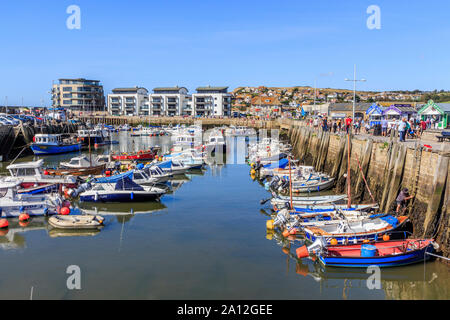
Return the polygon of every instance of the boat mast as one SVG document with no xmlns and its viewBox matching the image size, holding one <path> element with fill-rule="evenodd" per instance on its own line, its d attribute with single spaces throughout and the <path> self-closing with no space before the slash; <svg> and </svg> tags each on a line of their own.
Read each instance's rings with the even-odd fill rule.
<svg viewBox="0 0 450 320">
<path fill-rule="evenodd" d="M 289 165 L 289 184 L 290 198 L 290 202 L 291 210 L 294 210 L 293 203 L 292 188 L 292 184 L 291 167 L 291 159 L 289 155 L 288 159 Z"/>
<path fill-rule="evenodd" d="M 348 147 L 347 154 L 348 152 L 347 163 L 347 189 L 348 201 L 348 205 L 347 203 L 348 208 L 351 208 L 351 195 L 350 176 L 350 133 L 351 127 L 349 127 L 349 130 L 347 135 L 348 141 L 347 140 Z"/>
</svg>

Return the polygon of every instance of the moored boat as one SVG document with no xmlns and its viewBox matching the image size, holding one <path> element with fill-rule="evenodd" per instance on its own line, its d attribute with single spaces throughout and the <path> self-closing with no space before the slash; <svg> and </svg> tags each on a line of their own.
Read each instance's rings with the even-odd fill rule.
<svg viewBox="0 0 450 320">
<path fill-rule="evenodd" d="M 400 227 L 407 221 L 408 217 L 404 216 L 395 217 L 388 215 L 386 216 L 373 219 L 368 218 L 357 222 L 349 222 L 343 219 L 338 225 L 328 225 L 320 227 L 308 227 L 304 228 L 306 240 L 307 239 L 312 242 L 316 241 L 318 239 L 323 239 L 327 244 L 331 244 L 332 240 L 333 240 L 339 244 L 346 244 L 351 243 L 355 244 L 365 241 L 363 240 L 376 241 L 381 238 L 386 233 L 392 231 Z"/>
<path fill-rule="evenodd" d="M 160 197 L 166 193 L 166 190 L 151 186 L 142 186 L 136 183 L 128 177 L 124 177 L 116 182 L 115 184 L 105 183 L 96 183 L 91 190 L 88 190 L 80 194 L 80 201 L 89 202 L 133 202 L 154 201 L 158 201 Z"/>
<path fill-rule="evenodd" d="M 64 141 L 61 134 L 37 134 L 33 139 L 34 141 L 31 145 L 31 149 L 35 155 L 46 155 L 68 153 L 73 152 L 77 152 L 81 150 L 81 143 L 76 142 Z"/>
<path fill-rule="evenodd" d="M 5 168 L 10 172 L 10 177 L 4 179 L 4 181 L 12 181 L 20 179 L 21 183 L 21 187 L 26 188 L 33 188 L 39 186 L 44 186 L 50 184 L 60 184 L 69 188 L 73 188 L 77 187 L 78 183 L 75 177 L 71 175 L 57 176 L 53 176 L 49 175 L 49 172 L 43 169 L 43 159 L 32 162 L 28 162 L 12 164 Z"/>
<path fill-rule="evenodd" d="M 51 226 L 55 228 L 64 229 L 97 229 L 102 227 L 103 225 L 104 218 L 100 216 L 96 215 L 57 215 L 50 217 L 48 221 Z"/>
<path fill-rule="evenodd" d="M 0 217 L 4 217 L 8 218 L 13 217 L 18 217 L 22 214 L 27 214 L 30 216 L 40 216 L 57 214 L 60 209 L 62 208 L 63 204 L 62 198 L 57 194 L 36 194 L 18 193 L 19 188 L 20 190 L 21 180 L 6 182 L 0 182 Z"/>
<path fill-rule="evenodd" d="M 148 150 L 144 151 L 143 150 L 136 152 L 132 153 L 112 154 L 112 159 L 121 161 L 122 160 L 152 160 L 156 157 L 156 152 L 152 150 Z"/>
<path fill-rule="evenodd" d="M 330 246 L 323 248 L 317 254 L 320 262 L 326 266 L 339 267 L 366 268 L 374 265 L 380 267 L 392 267 L 406 265 L 421 262 L 430 258 L 426 253 L 430 253 L 434 251 L 434 239 L 407 239 L 405 240 L 394 240 L 342 246 Z"/>
</svg>

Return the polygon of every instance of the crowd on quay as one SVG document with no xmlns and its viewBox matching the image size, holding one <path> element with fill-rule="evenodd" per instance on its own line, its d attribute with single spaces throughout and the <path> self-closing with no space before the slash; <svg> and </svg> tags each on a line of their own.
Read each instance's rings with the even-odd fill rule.
<svg viewBox="0 0 450 320">
<path fill-rule="evenodd" d="M 355 121 L 349 116 L 343 119 L 330 119 L 326 117 L 321 118 L 317 117 L 306 119 L 308 126 L 325 131 L 329 131 L 335 133 L 344 132 L 348 133 L 350 129 L 353 134 L 382 135 L 380 136 L 389 137 L 395 133 L 398 133 L 399 141 L 404 142 L 406 138 L 412 138 L 410 139 L 420 138 L 424 131 L 430 129 L 435 128 L 435 123 L 434 119 L 429 119 L 425 120 L 417 118 L 410 118 L 409 120 L 405 118 L 388 121 L 387 119 L 378 120 L 376 125 L 358 117 Z"/>
</svg>

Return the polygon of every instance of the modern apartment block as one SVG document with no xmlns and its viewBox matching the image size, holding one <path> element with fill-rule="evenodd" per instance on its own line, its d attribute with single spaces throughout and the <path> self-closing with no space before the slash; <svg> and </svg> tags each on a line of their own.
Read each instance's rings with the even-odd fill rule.
<svg viewBox="0 0 450 320">
<path fill-rule="evenodd" d="M 149 99 L 148 90 L 144 88 L 138 86 L 130 88 L 117 88 L 112 90 L 112 94 L 108 94 L 108 110 L 109 114 L 114 115 L 149 115 Z"/>
<path fill-rule="evenodd" d="M 188 94 L 188 90 L 184 87 L 166 87 L 154 88 L 153 91 L 155 93 L 149 95 L 150 103 L 150 115 L 155 116 L 176 116 L 185 114 L 184 111 L 187 110 L 190 96 Z"/>
<path fill-rule="evenodd" d="M 164 116 L 229 116 L 231 113 L 231 99 L 232 95 L 228 92 L 228 87 L 201 87 L 197 88 L 197 93 L 190 95 L 187 88 L 176 86 L 174 87 L 159 87 L 153 89 L 153 93 L 149 94 L 145 88 L 133 87 L 135 88 L 120 88 L 112 90 L 114 92 L 108 95 L 108 112 L 112 115 Z"/>
<path fill-rule="evenodd" d="M 59 79 L 57 84 L 53 84 L 51 93 L 52 95 L 52 104 L 54 108 L 65 108 L 71 111 L 105 111 L 105 98 L 103 88 L 99 80 L 90 80 L 82 78 L 76 79 Z"/>
<path fill-rule="evenodd" d="M 231 112 L 231 94 L 228 93 L 228 87 L 209 87 L 200 87 L 195 90 L 198 92 L 192 95 L 192 101 L 194 109 L 194 115 L 199 116 L 230 116 Z"/>
</svg>

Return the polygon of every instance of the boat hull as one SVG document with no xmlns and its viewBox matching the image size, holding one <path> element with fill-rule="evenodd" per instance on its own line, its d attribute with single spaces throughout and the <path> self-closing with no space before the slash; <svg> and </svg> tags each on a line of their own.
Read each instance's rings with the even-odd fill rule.
<svg viewBox="0 0 450 320">
<path fill-rule="evenodd" d="M 54 145 L 52 145 L 32 144 L 31 147 L 32 150 L 35 155 L 43 155 L 58 154 L 74 152 L 79 152 L 81 149 L 81 143 L 76 143 L 78 144 L 62 145 L 58 146 Z"/>
<path fill-rule="evenodd" d="M 425 253 L 427 252 L 431 253 L 434 249 L 431 243 L 420 249 L 407 251 L 403 253 L 392 255 L 368 257 L 348 257 L 344 256 L 336 257 L 323 255 L 319 255 L 319 260 L 323 265 L 331 267 L 362 268 L 366 268 L 370 266 L 387 267 L 401 266 L 421 262 L 431 257 Z"/>
<path fill-rule="evenodd" d="M 94 194 L 80 195 L 80 201 L 85 202 L 135 202 L 158 201 L 162 194 L 135 191 L 136 192 L 125 192 L 103 193 L 99 193 L 98 195 Z"/>
</svg>

